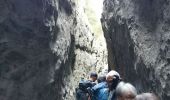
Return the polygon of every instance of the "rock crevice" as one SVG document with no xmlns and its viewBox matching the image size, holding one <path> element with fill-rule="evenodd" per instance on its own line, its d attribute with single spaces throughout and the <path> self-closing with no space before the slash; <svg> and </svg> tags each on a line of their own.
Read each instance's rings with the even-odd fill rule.
<svg viewBox="0 0 170 100">
<path fill-rule="evenodd" d="M 104 41 L 99 43 L 91 29 L 86 15 L 85 14 L 84 9 L 79 1 L 75 0 L 1 0 L 0 3 L 0 70 L 0 100 L 75 100 L 75 89 L 78 84 L 79 80 L 83 77 L 88 76 L 88 73 L 93 70 L 100 72 L 103 67 L 107 65 L 107 53 Z"/>
</svg>

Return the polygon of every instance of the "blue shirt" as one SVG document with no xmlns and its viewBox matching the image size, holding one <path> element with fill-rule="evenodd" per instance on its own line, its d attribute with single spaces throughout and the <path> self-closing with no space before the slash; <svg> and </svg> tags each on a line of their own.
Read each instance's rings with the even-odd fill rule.
<svg viewBox="0 0 170 100">
<path fill-rule="evenodd" d="M 92 100 L 107 100 L 109 95 L 109 91 L 107 90 L 109 90 L 106 82 L 102 82 L 98 84 L 93 87 L 92 86 L 93 96 Z"/>
</svg>

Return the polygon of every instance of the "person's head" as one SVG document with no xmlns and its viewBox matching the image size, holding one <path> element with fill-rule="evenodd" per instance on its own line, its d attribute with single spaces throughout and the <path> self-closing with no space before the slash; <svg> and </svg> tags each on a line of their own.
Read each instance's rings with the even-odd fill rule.
<svg viewBox="0 0 170 100">
<path fill-rule="evenodd" d="M 136 88 L 131 84 L 129 83 L 120 82 L 116 88 L 116 94 L 117 100 L 135 100 L 135 98 L 137 94 Z"/>
<path fill-rule="evenodd" d="M 105 82 L 106 80 L 106 76 L 104 75 L 99 75 L 98 80 L 97 78 L 98 83 Z"/>
<path fill-rule="evenodd" d="M 96 81 L 98 76 L 96 72 L 91 72 L 90 74 L 90 78 L 94 83 Z"/>
<path fill-rule="evenodd" d="M 144 93 L 137 95 L 135 99 L 136 100 L 159 100 L 159 99 L 155 94 L 151 93 Z"/>
<path fill-rule="evenodd" d="M 121 78 L 120 77 L 119 73 L 113 70 L 109 72 L 106 76 L 106 80 L 108 84 L 110 90 L 115 89 Z"/>
</svg>

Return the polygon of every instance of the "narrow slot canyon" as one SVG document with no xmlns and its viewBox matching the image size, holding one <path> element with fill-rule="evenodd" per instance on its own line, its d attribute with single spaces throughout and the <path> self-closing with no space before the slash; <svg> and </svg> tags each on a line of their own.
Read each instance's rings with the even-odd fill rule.
<svg viewBox="0 0 170 100">
<path fill-rule="evenodd" d="M 170 1 L 166 0 L 1 0 L 0 3 L 0 100 L 76 100 L 76 89 L 81 79 L 88 79 L 91 72 L 95 72 L 99 75 L 106 73 L 111 70 L 116 70 L 120 75 L 123 81 L 132 83 L 137 90 L 137 93 L 152 92 L 158 96 L 162 100 L 170 100 L 170 8 Z"/>
</svg>

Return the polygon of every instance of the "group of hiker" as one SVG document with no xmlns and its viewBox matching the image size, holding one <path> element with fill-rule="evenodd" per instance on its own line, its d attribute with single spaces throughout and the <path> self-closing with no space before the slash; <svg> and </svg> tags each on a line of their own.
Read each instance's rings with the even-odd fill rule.
<svg viewBox="0 0 170 100">
<path fill-rule="evenodd" d="M 97 73 L 93 72 L 90 74 L 90 78 L 89 80 L 81 79 L 81 82 L 80 80 L 78 88 L 76 88 L 76 100 L 159 100 L 157 96 L 155 94 L 151 93 L 147 93 L 137 94 L 137 90 L 136 89 L 131 83 L 127 83 L 122 80 L 119 74 L 119 73 L 114 70 L 112 70 L 105 75 L 99 75 L 98 77 Z"/>
</svg>

